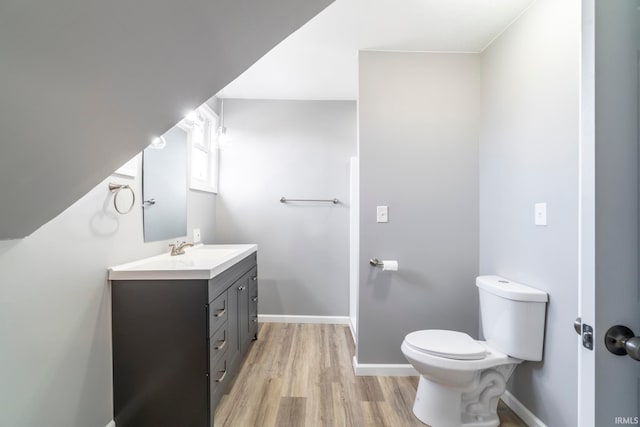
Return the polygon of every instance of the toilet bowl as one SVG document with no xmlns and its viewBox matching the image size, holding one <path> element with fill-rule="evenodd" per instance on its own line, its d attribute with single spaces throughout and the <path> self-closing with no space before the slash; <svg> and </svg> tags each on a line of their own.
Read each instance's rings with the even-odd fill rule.
<svg viewBox="0 0 640 427">
<path fill-rule="evenodd" d="M 454 331 L 442 330 L 425 330 L 413 332 L 405 337 L 401 347 L 403 354 L 421 375 L 413 410 L 416 417 L 423 423 L 436 427 L 470 426 L 498 426 L 497 407 L 498 400 L 505 390 L 508 379 L 521 360 L 510 357 L 490 347 L 486 342 L 473 340 L 469 335 Z"/>
<path fill-rule="evenodd" d="M 547 294 L 539 290 L 495 276 L 480 276 L 476 281 L 480 295 L 480 308 L 484 335 L 487 341 L 476 340 L 465 333 L 451 330 L 422 330 L 408 333 L 401 346 L 402 353 L 419 373 L 420 378 L 413 409 L 414 414 L 420 421 L 433 427 L 498 427 L 497 405 L 500 397 L 506 389 L 506 383 L 518 364 L 526 360 L 541 360 L 542 352 Z"/>
</svg>

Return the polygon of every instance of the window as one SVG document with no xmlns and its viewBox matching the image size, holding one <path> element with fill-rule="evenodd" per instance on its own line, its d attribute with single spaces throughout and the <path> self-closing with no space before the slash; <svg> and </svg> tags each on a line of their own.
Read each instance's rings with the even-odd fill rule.
<svg viewBox="0 0 640 427">
<path fill-rule="evenodd" d="M 183 129 L 187 132 L 189 141 L 190 153 L 190 188 L 196 190 L 214 193 L 218 193 L 218 158 L 219 152 L 217 144 L 216 134 L 219 120 L 217 114 L 205 104 L 204 104 L 187 116 L 179 125 Z"/>
</svg>

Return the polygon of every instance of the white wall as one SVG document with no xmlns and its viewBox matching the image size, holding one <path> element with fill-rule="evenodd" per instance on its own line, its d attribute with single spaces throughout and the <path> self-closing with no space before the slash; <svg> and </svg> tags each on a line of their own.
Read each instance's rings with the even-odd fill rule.
<svg viewBox="0 0 640 427">
<path fill-rule="evenodd" d="M 480 274 L 497 274 L 549 292 L 544 358 L 540 363 L 525 362 L 516 370 L 509 387 L 515 396 L 548 426 L 575 426 L 577 413 L 577 338 L 572 326 L 578 312 L 578 174 L 580 1 L 539 0 L 482 54 L 482 125 L 480 143 Z M 534 226 L 534 205 L 538 202 L 546 202 L 548 206 L 548 227 Z"/>
<path fill-rule="evenodd" d="M 348 316 L 349 305 L 349 160 L 356 150 L 356 104 L 352 101 L 280 101 L 224 99 L 224 118 L 230 140 L 220 148 L 220 190 L 216 212 L 216 243 L 257 243 L 259 247 L 260 314 L 285 315 Z M 339 199 L 342 203 L 281 204 L 278 199 L 283 196 L 290 198 Z"/>
<path fill-rule="evenodd" d="M 108 182 L 131 183 L 140 202 L 141 198 L 141 170 L 136 178 L 109 177 L 54 219 L 25 239 L 13 241 L 0 241 L 0 424 L 9 427 L 104 427 L 112 418 L 111 338 L 110 333 L 110 294 L 106 267 L 167 251 L 167 242 L 143 243 L 141 208 L 137 207 L 129 214 L 124 216 L 115 213 L 108 187 Z M 188 228 L 201 227 L 204 242 L 213 240 L 215 196 L 191 191 L 188 196 Z"/>
<path fill-rule="evenodd" d="M 480 59 L 478 54 L 445 54 L 377 52 L 363 51 L 359 58 L 359 106 L 360 212 L 360 276 L 357 363 L 407 363 L 400 349 L 404 336 L 411 331 L 432 328 L 461 330 L 477 337 L 478 299 L 475 284 L 478 267 L 478 128 L 480 94 Z M 399 260 L 399 271 L 390 273 L 368 264 L 371 257 Z M 376 205 L 388 205 L 389 223 L 376 223 Z"/>
</svg>

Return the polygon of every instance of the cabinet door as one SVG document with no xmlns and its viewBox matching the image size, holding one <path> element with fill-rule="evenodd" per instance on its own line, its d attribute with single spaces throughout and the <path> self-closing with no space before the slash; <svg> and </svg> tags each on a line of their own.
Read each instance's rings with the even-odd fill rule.
<svg viewBox="0 0 640 427">
<path fill-rule="evenodd" d="M 252 274 L 250 278 L 249 295 L 250 302 L 249 303 L 249 334 L 251 339 L 257 339 L 258 325 L 258 289 L 257 272 L 257 268 L 252 269 Z"/>
<path fill-rule="evenodd" d="M 238 282 L 236 282 L 230 288 L 227 293 L 228 295 L 228 316 L 227 320 L 228 334 L 228 354 L 227 358 L 231 365 L 235 367 L 235 360 L 239 353 L 240 347 L 238 321 L 238 290 L 237 292 Z"/>
<path fill-rule="evenodd" d="M 242 354 L 248 346 L 250 339 L 249 330 L 249 283 L 252 276 L 251 271 L 242 276 L 237 285 L 238 301 L 238 323 L 240 350 Z"/>
</svg>

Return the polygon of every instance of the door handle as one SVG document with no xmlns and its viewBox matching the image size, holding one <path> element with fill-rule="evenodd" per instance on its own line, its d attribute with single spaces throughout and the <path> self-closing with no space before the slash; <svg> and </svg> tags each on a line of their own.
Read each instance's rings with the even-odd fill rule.
<svg viewBox="0 0 640 427">
<path fill-rule="evenodd" d="M 621 325 L 615 325 L 607 330 L 605 337 L 605 346 L 613 354 L 622 356 L 624 355 L 628 355 L 636 361 L 640 361 L 640 337 L 636 337 L 632 330 L 625 326 Z"/>
<path fill-rule="evenodd" d="M 215 380 L 215 381 L 219 383 L 220 382 L 224 381 L 225 378 L 227 374 L 227 370 L 225 368 L 225 372 L 224 370 L 222 376 Z"/>
</svg>

